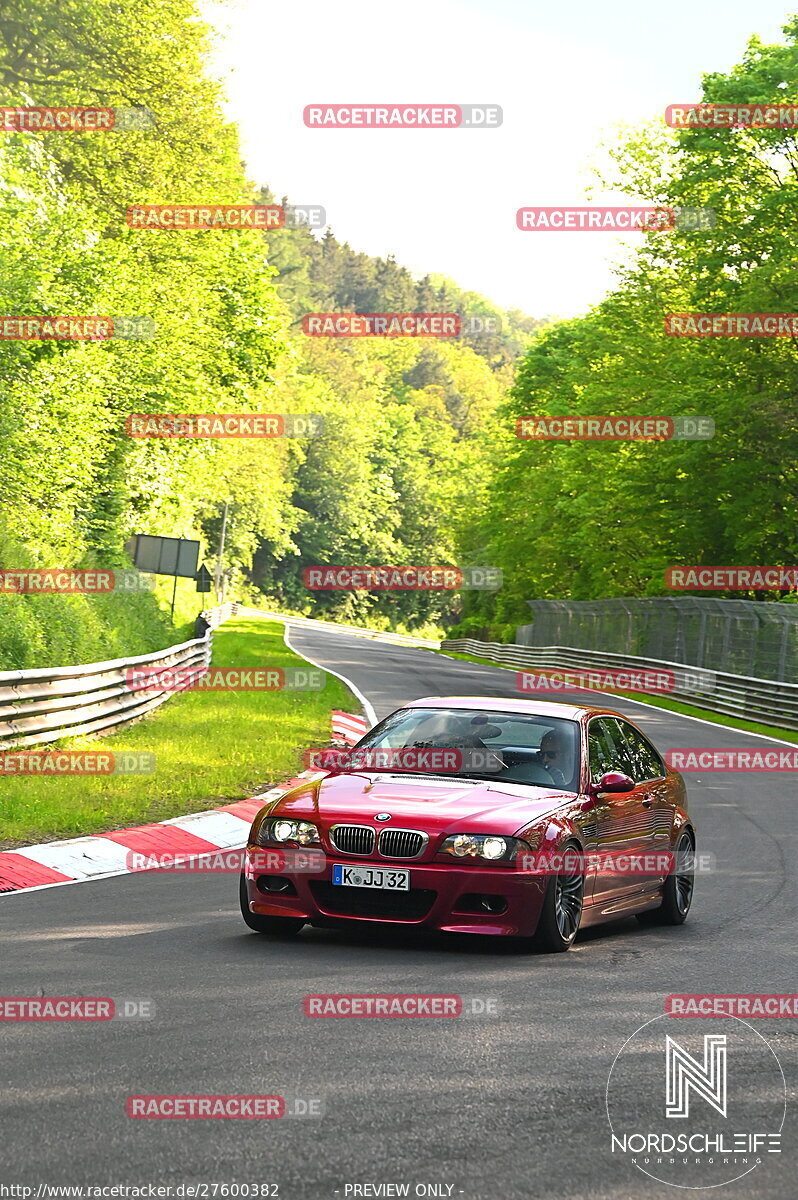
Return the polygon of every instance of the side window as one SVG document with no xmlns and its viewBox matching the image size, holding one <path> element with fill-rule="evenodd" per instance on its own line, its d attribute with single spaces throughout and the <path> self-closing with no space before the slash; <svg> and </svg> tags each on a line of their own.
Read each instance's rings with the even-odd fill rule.
<svg viewBox="0 0 798 1200">
<path fill-rule="evenodd" d="M 624 754 L 632 768 L 628 772 L 635 781 L 651 780 L 663 776 L 665 772 L 662 760 L 647 740 L 636 730 L 624 721 L 618 720 L 616 724 L 618 729 L 618 740 L 624 748 Z"/>
<path fill-rule="evenodd" d="M 619 729 L 619 723 L 612 718 L 607 721 L 609 735 L 613 743 L 614 751 L 613 759 L 614 763 L 614 769 L 623 773 L 636 781 L 640 778 L 638 764 L 632 752 L 629 744 Z"/>
<path fill-rule="evenodd" d="M 614 743 L 609 722 L 603 718 L 596 718 L 590 721 L 588 728 L 588 758 L 590 781 L 595 784 L 605 773 L 619 768 L 617 762 L 617 752 Z"/>
</svg>

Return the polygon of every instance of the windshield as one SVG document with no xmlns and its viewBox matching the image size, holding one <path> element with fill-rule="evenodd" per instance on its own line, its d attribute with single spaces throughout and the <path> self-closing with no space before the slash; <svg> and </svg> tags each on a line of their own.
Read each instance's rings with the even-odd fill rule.
<svg viewBox="0 0 798 1200">
<path fill-rule="evenodd" d="M 580 740 L 578 723 L 567 719 L 529 714 L 493 712 L 454 708 L 407 708 L 394 713 L 365 736 L 351 753 L 351 769 L 447 775 L 504 781 L 577 791 L 579 786 Z"/>
</svg>

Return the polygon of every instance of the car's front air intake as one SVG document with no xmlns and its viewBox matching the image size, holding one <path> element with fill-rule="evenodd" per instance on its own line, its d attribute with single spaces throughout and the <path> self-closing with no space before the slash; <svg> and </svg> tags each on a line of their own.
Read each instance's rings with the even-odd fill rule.
<svg viewBox="0 0 798 1200">
<path fill-rule="evenodd" d="M 368 856 L 374 854 L 375 842 L 375 830 L 369 827 L 358 825 L 341 824 L 332 827 L 329 834 L 332 845 L 337 850 L 343 853 L 361 856 Z"/>
<path fill-rule="evenodd" d="M 397 859 L 411 859 L 419 856 L 428 842 L 428 835 L 420 831 L 401 829 L 384 829 L 380 831 L 378 845 L 379 852 L 382 857 Z"/>
</svg>

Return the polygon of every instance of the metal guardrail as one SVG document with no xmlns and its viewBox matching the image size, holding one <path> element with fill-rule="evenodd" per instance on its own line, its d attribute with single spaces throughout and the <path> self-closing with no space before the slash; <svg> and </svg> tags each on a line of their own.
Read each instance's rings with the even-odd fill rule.
<svg viewBox="0 0 798 1200">
<path fill-rule="evenodd" d="M 422 638 L 417 636 L 371 630 L 360 626 L 355 626 L 317 619 L 295 616 L 258 608 L 246 608 L 242 606 L 240 612 L 247 614 L 277 620 L 296 625 L 338 631 L 361 637 L 398 644 L 433 649 L 438 649 L 442 644 L 439 640 Z"/>
<path fill-rule="evenodd" d="M 208 627 L 204 636 L 150 654 L 84 665 L 0 672 L 0 751 L 54 742 L 66 737 L 111 731 L 141 717 L 170 698 L 173 690 L 145 691 L 128 683 L 126 673 L 130 668 L 153 664 L 162 669 L 178 667 L 187 678 L 202 674 L 210 664 L 212 651 L 211 630 L 239 611 L 237 603 L 228 603 L 204 612 Z"/>
<path fill-rule="evenodd" d="M 685 701 L 698 707 L 748 720 L 774 724 L 785 729 L 798 730 L 798 685 L 707 670 L 687 664 L 559 646 L 544 647 L 482 642 L 471 638 L 444 640 L 440 649 L 481 657 L 502 666 L 546 672 L 577 671 L 672 671 L 675 677 L 675 686 L 666 693 L 667 697 Z M 531 694 L 519 689 L 519 696 Z"/>
<path fill-rule="evenodd" d="M 213 630 L 232 616 L 238 615 L 243 610 L 243 606 L 238 602 L 232 602 L 228 601 L 213 608 L 204 611 L 199 615 L 206 619 L 209 628 Z"/>
</svg>

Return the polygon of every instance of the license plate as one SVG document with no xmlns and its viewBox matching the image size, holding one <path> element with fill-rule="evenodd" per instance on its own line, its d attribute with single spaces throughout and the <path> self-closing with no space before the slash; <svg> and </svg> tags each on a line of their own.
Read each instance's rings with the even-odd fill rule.
<svg viewBox="0 0 798 1200">
<path fill-rule="evenodd" d="M 332 884 L 337 885 L 356 887 L 376 888 L 387 890 L 410 890 L 410 871 L 405 869 L 385 869 L 343 864 L 333 864 L 332 871 Z"/>
</svg>

